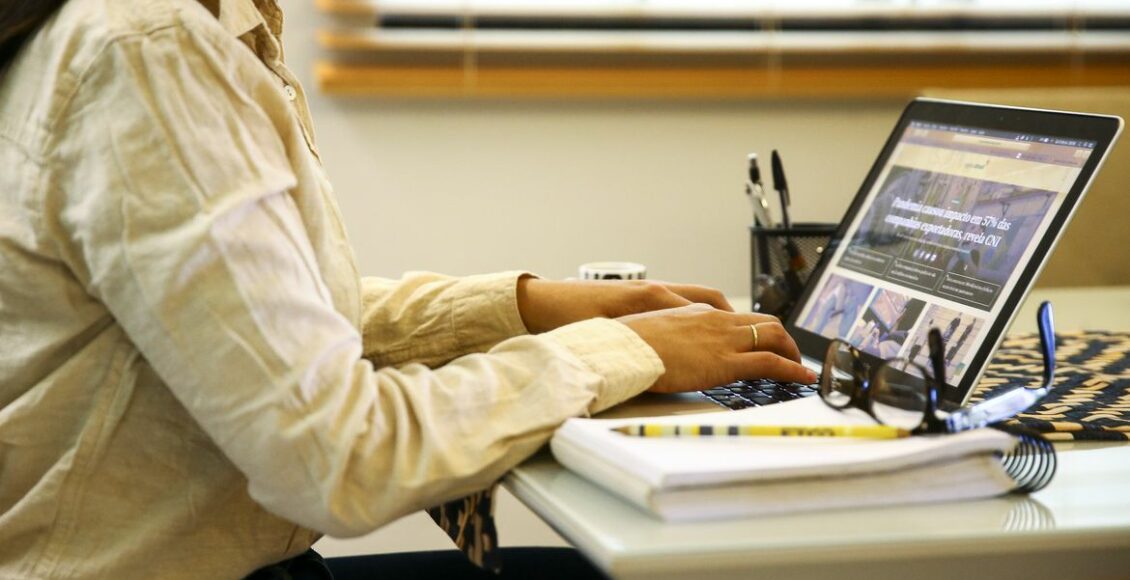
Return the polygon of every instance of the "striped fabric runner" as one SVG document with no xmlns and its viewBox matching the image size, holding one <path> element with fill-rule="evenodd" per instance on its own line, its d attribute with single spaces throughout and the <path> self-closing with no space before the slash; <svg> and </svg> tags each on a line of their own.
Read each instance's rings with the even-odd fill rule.
<svg viewBox="0 0 1130 580">
<path fill-rule="evenodd" d="M 1050 440 L 1101 440 L 1130 441 L 1130 333 L 1101 331 L 1075 331 L 1057 334 L 1057 369 L 1054 388 L 1040 404 L 1009 423 L 1023 425 L 1041 432 Z M 1038 335 L 1015 335 L 1006 339 L 972 395 L 972 403 L 1019 385 L 1040 386 L 1043 368 Z"/>
</svg>

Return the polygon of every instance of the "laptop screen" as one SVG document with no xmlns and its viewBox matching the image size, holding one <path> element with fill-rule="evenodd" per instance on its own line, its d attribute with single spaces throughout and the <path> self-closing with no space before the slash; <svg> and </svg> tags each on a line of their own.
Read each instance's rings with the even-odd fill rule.
<svg viewBox="0 0 1130 580">
<path fill-rule="evenodd" d="M 905 357 L 929 369 L 926 335 L 930 328 L 940 328 L 944 339 L 947 382 L 952 388 L 962 383 L 976 354 L 987 341 L 998 342 L 1002 329 L 993 327 L 1005 308 L 1015 310 L 1017 300 L 1007 300 L 1019 283 L 1027 290 L 1033 274 L 1025 271 L 1051 228 L 1059 229 L 1063 223 L 1053 223 L 1071 192 L 1075 192 L 1074 204 L 1081 192 L 1075 187 L 1099 143 L 1090 139 L 909 119 L 888 145 L 888 156 L 854 207 L 799 308 L 790 320 L 796 327 L 827 339 L 839 338 L 880 359 Z M 960 403 L 964 393 L 945 398 Z"/>
</svg>

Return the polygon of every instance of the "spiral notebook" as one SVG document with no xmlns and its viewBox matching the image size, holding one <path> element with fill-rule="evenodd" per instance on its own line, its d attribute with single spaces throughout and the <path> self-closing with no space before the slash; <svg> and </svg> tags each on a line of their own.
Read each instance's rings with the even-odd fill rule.
<svg viewBox="0 0 1130 580">
<path fill-rule="evenodd" d="M 637 423 L 695 425 L 870 425 L 874 421 L 862 413 L 834 411 L 815 397 L 780 404 L 731 412 L 640 418 L 596 419 L 570 419 L 555 433 L 550 444 L 554 457 L 568 469 L 664 520 L 686 521 L 765 516 L 805 511 L 962 500 L 998 496 L 1018 489 L 1027 490 L 1046 484 L 1054 470 L 1054 450 L 1037 439 L 1023 438 L 994 429 L 982 429 L 941 436 L 918 436 L 895 440 L 870 440 L 851 438 L 763 437 L 646 438 L 620 434 L 612 429 Z"/>
</svg>

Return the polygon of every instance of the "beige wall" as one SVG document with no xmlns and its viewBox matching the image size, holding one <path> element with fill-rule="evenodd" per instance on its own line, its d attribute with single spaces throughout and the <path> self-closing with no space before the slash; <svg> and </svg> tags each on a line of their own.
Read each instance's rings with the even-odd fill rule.
<svg viewBox="0 0 1130 580">
<path fill-rule="evenodd" d="M 578 263 L 602 259 L 631 260 L 648 264 L 652 277 L 709 284 L 734 294 L 748 294 L 748 245 L 745 229 L 752 218 L 742 188 L 746 153 L 755 150 L 766 158 L 773 147 L 781 149 L 794 197 L 793 215 L 800 220 L 838 220 L 902 108 L 903 102 L 811 103 L 734 103 L 418 102 L 319 96 L 310 74 L 318 50 L 312 35 L 321 17 L 308 0 L 287 0 L 287 58 L 307 87 L 325 165 L 334 183 L 363 273 L 391 276 L 416 268 L 459 274 L 525 267 L 548 277 L 572 276 Z"/>
</svg>

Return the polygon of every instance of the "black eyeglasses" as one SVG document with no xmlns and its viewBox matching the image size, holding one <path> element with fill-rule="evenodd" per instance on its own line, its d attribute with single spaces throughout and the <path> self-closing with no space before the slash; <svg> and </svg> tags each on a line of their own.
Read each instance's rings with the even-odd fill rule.
<svg viewBox="0 0 1130 580">
<path fill-rule="evenodd" d="M 945 379 L 945 346 L 940 330 L 934 327 L 928 332 L 929 369 L 905 358 L 888 359 L 870 368 L 857 348 L 841 340 L 832 340 L 826 353 L 819 388 L 821 399 L 831 407 L 842 410 L 851 407 L 863 410 L 879 423 L 921 434 L 947 433 L 976 428 L 1009 418 L 1029 408 L 1050 390 L 1054 376 L 1054 332 L 1050 302 L 1044 302 L 1040 307 L 1037 317 L 1045 366 L 1043 386 L 1035 389 L 1020 387 L 949 415 L 938 411 L 938 397 Z"/>
<path fill-rule="evenodd" d="M 916 434 L 947 432 L 945 419 L 938 416 L 937 400 L 940 389 L 933 377 L 944 377 L 944 346 L 940 331 L 934 327 L 928 333 L 929 359 L 932 373 L 911 360 L 900 358 L 885 360 L 870 369 L 857 348 L 841 340 L 834 340 L 828 347 L 819 386 L 819 393 L 825 403 L 836 409 L 857 408 L 867 413 L 879 423 L 906 430 Z"/>
</svg>

